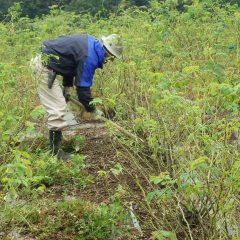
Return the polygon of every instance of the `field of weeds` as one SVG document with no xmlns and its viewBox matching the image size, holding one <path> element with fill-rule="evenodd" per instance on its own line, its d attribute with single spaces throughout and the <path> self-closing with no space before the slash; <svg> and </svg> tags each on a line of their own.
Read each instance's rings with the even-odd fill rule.
<svg viewBox="0 0 240 240">
<path fill-rule="evenodd" d="M 240 213 L 239 101 L 240 93 L 240 10 L 235 6 L 228 5 L 221 7 L 216 4 L 195 2 L 182 13 L 169 5 L 153 2 L 149 9 L 131 8 L 105 19 L 65 12 L 53 6 L 49 15 L 32 20 L 26 17 L 20 17 L 18 4 L 9 11 L 8 21 L 0 22 L 0 117 L 0 239 L 103 239 L 194 239 L 199 240 L 240 239 L 239 221 Z M 30 59 L 37 54 L 43 41 L 63 34 L 85 33 L 98 37 L 116 32 L 123 38 L 124 54 L 122 59 L 108 64 L 95 75 L 93 90 L 95 98 L 95 104 L 105 112 L 107 117 L 137 137 L 130 138 L 118 131 L 109 123 L 104 126 L 95 126 L 81 130 L 65 140 L 65 146 L 72 150 L 73 160 L 67 163 L 59 161 L 49 153 L 45 113 L 40 105 L 37 94 L 38 81 L 32 77 L 29 65 Z"/>
</svg>

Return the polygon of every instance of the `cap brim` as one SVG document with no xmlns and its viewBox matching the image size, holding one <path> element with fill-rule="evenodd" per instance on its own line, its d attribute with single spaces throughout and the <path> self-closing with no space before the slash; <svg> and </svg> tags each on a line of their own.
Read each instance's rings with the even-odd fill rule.
<svg viewBox="0 0 240 240">
<path fill-rule="evenodd" d="M 110 54 L 119 59 L 121 58 L 121 54 L 117 53 L 112 47 L 113 46 L 110 46 L 108 42 L 108 38 L 103 36 L 100 40 L 103 45 L 110 53 Z"/>
<path fill-rule="evenodd" d="M 121 58 L 121 55 L 119 54 L 111 48 L 111 46 L 107 43 L 105 44 L 103 44 L 109 53 L 115 57 L 119 59 Z"/>
</svg>

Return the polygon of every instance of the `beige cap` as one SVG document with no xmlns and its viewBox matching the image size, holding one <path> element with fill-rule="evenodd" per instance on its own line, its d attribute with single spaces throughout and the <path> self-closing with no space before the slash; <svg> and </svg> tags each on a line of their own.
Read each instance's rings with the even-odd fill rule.
<svg viewBox="0 0 240 240">
<path fill-rule="evenodd" d="M 117 58 L 120 58 L 122 54 L 123 50 L 123 47 L 121 43 L 120 42 L 120 37 L 116 34 L 112 34 L 106 37 L 105 36 L 101 37 L 100 41 L 109 52 Z"/>
</svg>

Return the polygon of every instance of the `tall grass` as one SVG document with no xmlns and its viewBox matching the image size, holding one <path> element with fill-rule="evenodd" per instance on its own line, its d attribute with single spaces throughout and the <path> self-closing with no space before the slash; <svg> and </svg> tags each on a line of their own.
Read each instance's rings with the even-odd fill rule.
<svg viewBox="0 0 240 240">
<path fill-rule="evenodd" d="M 138 178 L 131 176 L 141 193 L 139 204 L 149 217 L 144 226 L 154 232 L 155 239 L 174 238 L 175 234 L 181 239 L 238 239 L 239 235 L 239 184 L 240 166 L 238 141 L 234 139 L 239 127 L 239 98 L 240 94 L 239 75 L 239 52 L 240 16 L 239 8 L 228 5 L 221 8 L 216 4 L 195 2 L 183 14 L 176 11 L 172 5 L 160 4 L 153 2 L 151 8 L 142 10 L 130 9 L 111 16 L 107 20 L 94 18 L 87 15 L 78 15 L 66 13 L 54 7 L 50 14 L 40 19 L 31 20 L 27 18 L 20 18 L 16 9 L 12 9 L 11 22 L 0 24 L 1 38 L 0 56 L 1 60 L 0 71 L 0 93 L 1 161 L 2 165 L 13 159 L 12 151 L 15 147 L 15 140 L 18 133 L 26 129 L 31 111 L 39 104 L 36 95 L 36 83 L 32 80 L 28 65 L 30 58 L 36 54 L 42 41 L 64 34 L 77 33 L 87 33 L 97 37 L 115 32 L 122 36 L 125 48 L 124 56 L 121 61 L 116 61 L 104 67 L 103 71 L 97 71 L 94 82 L 94 93 L 103 100 L 104 108 L 113 110 L 116 114 L 114 120 L 118 121 L 130 131 L 144 139 L 144 144 L 119 135 L 119 140 L 125 148 L 124 155 L 128 158 L 133 169 L 137 170 Z M 4 174 L 2 171 L 0 177 L 3 183 Z M 128 186 L 130 193 L 132 186 Z"/>
</svg>

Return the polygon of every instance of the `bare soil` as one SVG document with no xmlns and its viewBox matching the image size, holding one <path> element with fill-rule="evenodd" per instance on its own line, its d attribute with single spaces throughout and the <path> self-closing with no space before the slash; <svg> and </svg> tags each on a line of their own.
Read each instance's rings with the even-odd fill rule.
<svg viewBox="0 0 240 240">
<path fill-rule="evenodd" d="M 94 183 L 88 185 L 85 189 L 72 191 L 73 197 L 78 198 L 98 204 L 106 203 L 105 204 L 110 203 L 120 186 L 125 190 L 120 197 L 122 202 L 128 211 L 131 202 L 133 205 L 133 210 L 138 220 L 143 232 L 142 237 L 138 230 L 133 228 L 133 239 L 150 239 L 150 234 L 151 230 L 146 228 L 145 224 L 148 222 L 148 213 L 143 211 L 143 209 L 140 210 L 139 202 L 143 202 L 144 197 L 139 187 L 136 183 L 134 179 L 138 178 L 142 186 L 147 189 L 147 185 L 142 176 L 140 176 L 136 169 L 134 169 L 127 158 L 122 153 L 125 151 L 118 141 L 109 135 L 108 131 L 102 123 L 86 122 L 81 125 L 77 131 L 80 135 L 85 137 L 85 142 L 80 154 L 86 155 L 86 167 L 82 172 L 82 174 L 90 174 L 93 178 Z M 111 170 L 115 168 L 116 164 L 120 164 L 123 168 L 123 170 L 119 175 L 114 175 Z M 102 174 L 104 171 L 106 175 Z"/>
<path fill-rule="evenodd" d="M 126 159 L 123 154 L 124 150 L 117 140 L 109 136 L 107 128 L 92 128 L 88 129 L 82 129 L 80 133 L 87 138 L 82 152 L 86 157 L 87 168 L 85 170 L 87 173 L 92 175 L 94 180 L 94 184 L 91 184 L 85 189 L 78 194 L 80 198 L 99 204 L 104 203 L 109 203 L 118 190 L 120 185 L 126 190 L 122 195 L 121 199 L 128 209 L 130 201 L 134 207 L 134 212 L 141 226 L 142 224 L 147 222 L 147 213 L 141 212 L 137 203 L 143 201 L 143 197 L 141 192 L 134 179 L 138 174 L 129 162 L 129 159 Z M 135 239 L 150 239 L 149 233 L 148 229 L 143 230 L 143 237 L 135 230 Z M 123 171 L 118 175 L 114 175 L 110 170 L 114 168 L 118 163 L 123 167 Z M 102 171 L 110 171 L 110 173 L 105 176 L 100 176 L 98 173 Z M 144 181 L 141 176 L 138 176 L 143 184 Z"/>
</svg>

